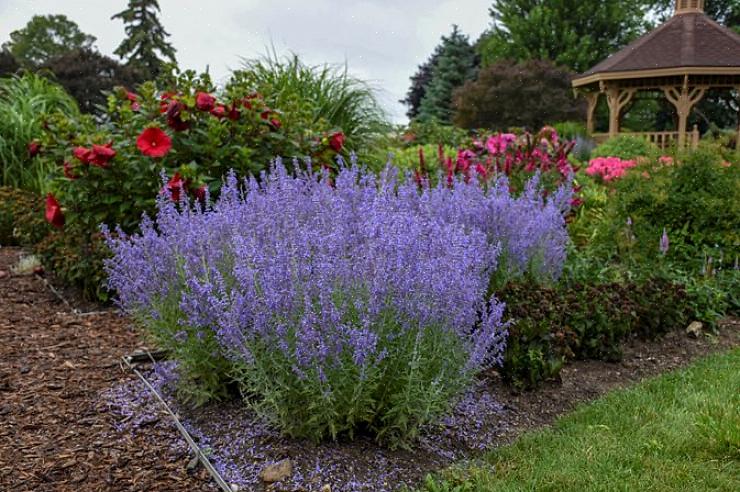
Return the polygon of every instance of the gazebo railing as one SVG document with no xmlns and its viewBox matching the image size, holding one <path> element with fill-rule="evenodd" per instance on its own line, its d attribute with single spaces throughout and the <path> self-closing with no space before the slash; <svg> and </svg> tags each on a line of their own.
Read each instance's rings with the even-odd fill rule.
<svg viewBox="0 0 740 492">
<path fill-rule="evenodd" d="M 679 131 L 661 131 L 659 132 L 620 132 L 619 135 L 626 135 L 644 138 L 662 150 L 666 150 L 670 148 L 678 145 L 679 135 Z M 697 149 L 700 138 L 700 134 L 696 124 L 691 132 L 687 132 L 686 145 L 693 149 Z M 602 142 L 610 138 L 610 133 L 593 133 L 592 137 L 597 144 Z"/>
</svg>

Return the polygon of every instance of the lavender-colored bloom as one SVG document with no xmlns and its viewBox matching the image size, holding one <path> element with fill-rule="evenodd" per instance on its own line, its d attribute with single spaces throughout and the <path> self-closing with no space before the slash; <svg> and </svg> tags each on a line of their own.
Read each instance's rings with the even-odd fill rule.
<svg viewBox="0 0 740 492">
<path fill-rule="evenodd" d="M 664 227 L 663 232 L 660 241 L 659 246 L 659 250 L 661 254 L 665 256 L 667 253 L 669 249 L 669 240 L 666 229 Z"/>
<path fill-rule="evenodd" d="M 528 272 L 555 279 L 562 269 L 568 239 L 563 214 L 571 197 L 568 184 L 544 201 L 535 177 L 520 197 L 511 197 L 504 177 L 485 189 L 474 182 L 455 181 L 452 186 L 420 189 L 415 181 L 389 168 L 378 176 L 361 172 L 357 166 L 343 167 L 330 185 L 327 175 L 301 171 L 292 174 L 278 161 L 269 173 L 239 183 L 233 173 L 228 177 L 218 201 L 205 207 L 174 203 L 160 196 L 156 221 L 143 220 L 140 233 L 129 237 L 104 231 L 114 257 L 106 263 L 110 286 L 118 292 L 120 306 L 144 320 L 168 319 L 175 310 L 178 318 L 169 339 L 184 343 L 184 329 L 198 334 L 186 343 L 198 343 L 208 335 L 216 340 L 220 353 L 252 378 L 250 390 L 256 392 L 301 387 L 300 398 L 308 398 L 305 404 L 339 405 L 346 397 L 344 388 L 372 388 L 385 378 L 417 377 L 414 368 L 441 356 L 439 368 L 420 387 L 432 398 L 450 399 L 463 388 L 456 387 L 477 371 L 501 361 L 506 335 L 502 303 L 484 297 L 492 275 L 501 270 L 512 276 Z M 285 368 L 285 374 L 262 374 L 268 362 Z M 365 396 L 358 389 L 351 403 L 362 407 Z M 278 404 L 282 395 L 263 399 Z M 392 373 L 402 366 L 409 374 Z M 451 351 L 442 358 L 442 348 Z"/>
</svg>

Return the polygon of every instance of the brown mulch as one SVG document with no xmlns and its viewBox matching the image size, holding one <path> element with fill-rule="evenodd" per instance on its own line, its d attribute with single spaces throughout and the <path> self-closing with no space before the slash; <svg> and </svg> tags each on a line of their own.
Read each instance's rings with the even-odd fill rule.
<svg viewBox="0 0 740 492">
<path fill-rule="evenodd" d="M 217 489 L 201 466 L 191 470 L 189 450 L 163 413 L 148 425 L 146 421 L 136 432 L 120 431 L 120 416 L 110 410 L 104 392 L 127 385 L 134 377 L 119 366 L 120 357 L 141 347 L 141 340 L 130 328 L 127 320 L 111 312 L 82 316 L 73 313 L 48 290 L 42 281 L 32 275 L 13 275 L 10 270 L 22 253 L 18 249 L 0 248 L 0 491 L 211 491 Z M 502 427 L 501 445 L 527 430 L 551 424 L 556 417 L 611 390 L 669 370 L 681 367 L 702 356 L 740 346 L 740 320 L 727 320 L 718 334 L 690 338 L 682 331 L 676 331 L 659 340 L 647 342 L 634 340 L 626 344 L 623 362 L 577 361 L 564 368 L 561 381 L 548 383 L 536 392 L 514 392 L 493 374 L 490 379 L 506 412 L 506 425 Z"/>
<path fill-rule="evenodd" d="M 18 249 L 0 247 L 0 281 L 0 491 L 189 491 L 216 490 L 203 468 L 188 472 L 188 448 L 171 425 L 154 426 L 132 435 L 114 430 L 116 420 L 100 397 L 101 393 L 133 376 L 119 367 L 119 358 L 141 345 L 125 319 L 112 312 L 89 316 L 76 316 L 48 290 L 42 281 L 31 275 L 13 275 L 10 270 L 22 253 Z"/>
</svg>

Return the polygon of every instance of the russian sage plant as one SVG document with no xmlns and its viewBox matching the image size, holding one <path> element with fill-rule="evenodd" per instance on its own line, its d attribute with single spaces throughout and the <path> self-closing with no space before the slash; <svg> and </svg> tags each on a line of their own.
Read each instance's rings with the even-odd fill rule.
<svg viewBox="0 0 740 492">
<path fill-rule="evenodd" d="M 486 190 L 460 180 L 451 188 L 419 188 L 412 179 L 398 177 L 389 169 L 379 176 L 360 172 L 356 166 L 343 168 L 336 176 L 288 170 L 278 161 L 270 173 L 239 183 L 232 173 L 215 204 L 190 206 L 184 193 L 177 205 L 165 193 L 160 199 L 156 221 L 143 220 L 140 233 L 130 236 L 104 231 L 114 257 L 106 263 L 111 287 L 118 292 L 120 305 L 142 322 L 159 343 L 178 357 L 184 392 L 197 396 L 220 395 L 227 384 L 236 382 L 246 402 L 262 417 L 289 435 L 321 439 L 367 433 L 396 446 L 412 440 L 421 426 L 443 415 L 481 369 L 501 362 L 506 335 L 502 304 L 486 294 L 503 250 L 510 269 L 520 269 L 538 259 L 544 275 L 557 275 L 562 265 L 566 235 L 559 201 L 535 199 L 536 192 L 514 200 L 503 182 Z"/>
</svg>

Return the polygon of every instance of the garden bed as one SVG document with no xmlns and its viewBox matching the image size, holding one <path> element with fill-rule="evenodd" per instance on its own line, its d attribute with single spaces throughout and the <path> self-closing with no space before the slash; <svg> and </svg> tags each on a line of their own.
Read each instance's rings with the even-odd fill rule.
<svg viewBox="0 0 740 492">
<path fill-rule="evenodd" d="M 186 444 L 137 379 L 121 370 L 118 359 L 142 346 L 136 334 L 129 329 L 129 322 L 113 313 L 77 317 L 33 276 L 10 275 L 0 279 L 0 410 L 4 423 L 0 431 L 0 487 L 6 490 L 216 490 L 202 468 L 187 467 L 191 459 Z M 684 365 L 701 356 L 740 345 L 739 322 L 728 319 L 717 336 L 690 338 L 678 330 L 655 342 L 629 341 L 622 362 L 575 361 L 561 372 L 562 382 L 549 382 L 537 391 L 516 393 L 502 383 L 494 370 L 487 375 L 477 393 L 449 424 L 429 430 L 421 447 L 410 452 L 383 450 L 364 438 L 351 443 L 316 445 L 303 441 L 286 439 L 255 424 L 243 406 L 235 403 L 207 406 L 195 412 L 180 406 L 180 416 L 202 445 L 212 447 L 212 459 L 227 477 L 246 486 L 240 490 L 251 490 L 258 481 L 257 474 L 267 465 L 286 458 L 293 462 L 293 477 L 274 490 L 319 489 L 328 483 L 332 490 L 392 490 L 402 482 L 414 485 L 425 474 L 446 465 L 454 459 L 476 454 L 479 447 L 497 446 L 509 442 L 526 430 L 550 424 L 557 416 L 612 389 Z M 18 249 L 1 248 L 0 271 L 8 272 L 21 255 Z M 229 459 L 228 453 L 243 454 L 244 462 Z M 495 399 L 481 398 L 481 394 L 497 395 Z"/>
</svg>

